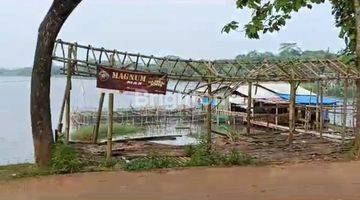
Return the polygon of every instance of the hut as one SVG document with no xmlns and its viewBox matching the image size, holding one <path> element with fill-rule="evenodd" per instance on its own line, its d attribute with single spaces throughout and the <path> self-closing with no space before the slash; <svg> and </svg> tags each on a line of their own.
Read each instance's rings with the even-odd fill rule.
<svg viewBox="0 0 360 200">
<path fill-rule="evenodd" d="M 234 90 L 230 96 L 225 101 L 224 99 L 225 105 L 229 105 L 228 111 L 246 113 L 248 106 L 251 105 L 251 111 L 252 119 L 257 120 L 266 121 L 270 123 L 281 124 L 287 124 L 289 120 L 289 109 L 288 111 L 290 100 L 290 84 L 286 82 L 269 82 L 267 83 L 261 83 L 253 84 L 251 90 L 252 103 L 248 104 L 248 98 L 249 86 L 245 84 L 240 86 Z M 296 121 L 310 127 L 315 125 L 317 112 L 320 102 L 317 94 L 300 86 L 296 90 Z M 324 107 L 324 123 L 329 122 L 330 118 L 328 112 L 332 107 L 339 103 L 339 101 L 333 98 L 323 97 L 322 103 Z M 224 91 L 228 91 L 227 86 L 214 91 L 217 96 L 223 96 Z M 222 108 L 227 107 L 223 105 Z"/>
</svg>

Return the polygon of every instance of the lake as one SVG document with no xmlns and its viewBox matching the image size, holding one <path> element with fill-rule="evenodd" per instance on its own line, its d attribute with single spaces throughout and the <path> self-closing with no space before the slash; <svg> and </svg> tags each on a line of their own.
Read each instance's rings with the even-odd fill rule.
<svg viewBox="0 0 360 200">
<path fill-rule="evenodd" d="M 33 153 L 33 147 L 31 131 L 30 110 L 29 101 L 30 103 L 30 77 L 0 77 L 0 91 L 2 98 L 0 98 L 0 123 L 2 126 L 0 136 L 0 165 L 30 162 L 34 162 Z M 170 109 L 178 107 L 187 107 L 195 105 L 197 99 L 194 97 L 184 97 L 179 94 L 156 95 L 135 93 L 126 93 L 115 93 L 115 108 L 144 107 L 151 107 L 162 106 Z M 72 111 L 83 110 L 96 110 L 98 104 L 100 91 L 96 87 L 96 79 L 73 79 L 71 105 Z M 51 103 L 53 128 L 56 128 L 59 116 L 59 112 L 64 94 L 66 78 L 62 77 L 55 77 L 51 79 Z M 106 111 L 107 100 L 105 98 L 104 107 Z M 169 82 L 170 85 L 175 83 Z"/>
</svg>

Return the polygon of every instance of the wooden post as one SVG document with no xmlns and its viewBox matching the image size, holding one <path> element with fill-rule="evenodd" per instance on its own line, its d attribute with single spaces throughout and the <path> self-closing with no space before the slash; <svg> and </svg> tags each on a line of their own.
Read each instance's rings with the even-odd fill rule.
<svg viewBox="0 0 360 200">
<path fill-rule="evenodd" d="M 251 110 L 253 109 L 252 106 L 252 83 L 250 82 L 248 82 L 248 91 L 247 108 L 247 118 L 246 116 L 247 124 L 246 133 L 249 135 L 251 131 Z"/>
<path fill-rule="evenodd" d="M 277 127 L 278 125 L 278 119 L 279 111 L 278 104 L 276 104 L 276 112 L 275 123 Z"/>
<path fill-rule="evenodd" d="M 65 118 L 66 122 L 65 130 L 66 142 L 69 142 L 70 138 L 70 115 L 71 109 L 70 111 L 71 95 L 71 87 L 72 89 L 71 81 L 73 64 L 72 57 L 73 46 L 71 45 L 69 45 L 68 52 L 68 56 L 67 73 L 67 78 L 66 89 L 67 91 L 66 98 L 67 96 L 66 101 Z"/>
<path fill-rule="evenodd" d="M 342 129 L 343 127 L 342 134 L 342 140 L 343 144 L 345 142 L 345 138 L 347 130 L 347 111 L 348 89 L 349 83 L 348 79 L 345 79 L 344 82 L 344 94 L 342 116 Z"/>
<path fill-rule="evenodd" d="M 209 81 L 207 89 L 208 91 L 208 104 L 206 108 L 207 108 L 206 116 L 206 120 L 205 124 L 207 132 L 206 138 L 208 146 L 208 150 L 211 150 L 212 138 L 211 139 L 212 131 L 212 89 L 211 84 Z"/>
<path fill-rule="evenodd" d="M 289 136 L 288 138 L 289 144 L 292 144 L 293 139 L 295 131 L 296 115 L 296 82 L 292 81 L 290 83 L 290 96 L 289 113 Z"/>
<path fill-rule="evenodd" d="M 107 141 L 107 150 L 106 159 L 108 162 L 111 158 L 112 154 L 112 142 L 113 124 L 113 110 L 114 94 L 112 93 L 109 94 L 108 111 L 108 124 Z"/>
<path fill-rule="evenodd" d="M 320 97 L 319 104 L 320 102 L 320 107 L 319 111 L 320 109 L 319 115 L 320 121 L 319 126 L 320 138 L 323 138 L 323 134 L 324 120 L 324 115 L 323 100 L 323 85 L 321 81 L 319 89 L 320 93 Z M 335 113 L 334 114 L 335 116 Z"/>
<path fill-rule="evenodd" d="M 100 97 L 98 109 L 97 114 L 96 120 L 96 124 L 94 128 L 93 137 L 93 143 L 96 144 L 98 139 L 100 125 L 101 121 L 101 117 L 102 113 L 103 105 L 105 94 L 104 92 L 101 92 Z"/>
<path fill-rule="evenodd" d="M 319 101 L 320 87 L 320 83 L 318 80 L 317 84 L 317 88 L 316 101 L 316 121 L 315 119 L 316 123 L 316 130 L 318 131 L 320 128 L 320 118 L 319 120 L 320 116 Z"/>
</svg>

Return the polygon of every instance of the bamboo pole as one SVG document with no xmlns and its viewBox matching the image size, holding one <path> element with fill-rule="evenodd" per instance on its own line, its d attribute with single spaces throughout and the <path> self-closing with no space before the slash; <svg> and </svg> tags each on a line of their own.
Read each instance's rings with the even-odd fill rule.
<svg viewBox="0 0 360 200">
<path fill-rule="evenodd" d="M 112 93 L 109 94 L 108 111 L 108 123 L 107 140 L 107 150 L 106 159 L 108 162 L 111 158 L 112 154 L 112 143 L 113 125 L 113 116 L 114 94 Z"/>
<path fill-rule="evenodd" d="M 317 84 L 317 88 L 316 103 L 316 130 L 319 130 L 320 128 L 320 114 L 319 101 L 320 87 L 320 83 L 318 80 Z"/>
<path fill-rule="evenodd" d="M 291 83 L 290 81 L 290 96 L 289 113 L 289 136 L 288 138 L 289 144 L 292 144 L 295 131 L 296 113 L 295 109 L 296 105 L 296 82 L 292 81 Z"/>
<path fill-rule="evenodd" d="M 342 131 L 342 140 L 343 144 L 345 142 L 345 138 L 347 130 L 347 125 L 346 127 L 347 121 L 347 106 L 348 102 L 347 104 L 348 98 L 348 89 L 349 83 L 348 79 L 345 79 L 344 82 L 344 97 L 343 102 L 342 125 L 343 130 Z"/>
<path fill-rule="evenodd" d="M 63 99 L 61 107 L 60 112 L 58 123 L 58 126 L 55 132 L 55 142 L 57 142 L 59 137 L 60 136 L 58 135 L 62 133 L 63 123 L 63 117 L 65 109 L 65 106 L 67 102 L 68 88 L 67 84 L 66 86 Z"/>
<path fill-rule="evenodd" d="M 67 79 L 66 88 L 67 92 L 66 99 L 65 118 L 66 122 L 65 129 L 66 142 L 69 142 L 70 138 L 70 122 L 71 102 L 71 80 L 72 74 L 73 62 L 71 61 L 72 57 L 73 46 L 71 45 L 69 45 L 68 50 L 68 55 L 69 61 L 67 67 Z"/>
<path fill-rule="evenodd" d="M 277 127 L 278 125 L 278 119 L 279 111 L 278 104 L 276 104 L 276 110 L 275 123 Z"/>
<path fill-rule="evenodd" d="M 96 144 L 98 139 L 100 123 L 101 122 L 101 118 L 103 106 L 105 94 L 103 91 L 100 95 L 100 97 L 98 109 L 96 119 L 96 124 L 94 129 L 93 138 L 93 143 Z"/>
<path fill-rule="evenodd" d="M 252 83 L 250 82 L 248 82 L 248 92 L 247 107 L 247 111 L 246 109 L 247 113 L 245 114 L 247 114 L 246 118 L 247 122 L 247 126 L 246 133 L 249 135 L 251 131 L 251 117 L 252 101 Z"/>
<path fill-rule="evenodd" d="M 208 104 L 206 108 L 207 108 L 206 116 L 206 120 L 205 124 L 207 132 L 206 137 L 207 142 L 208 146 L 208 150 L 211 150 L 212 139 L 211 134 L 212 136 L 212 88 L 210 83 L 209 82 L 207 90 L 208 94 Z"/>
<path fill-rule="evenodd" d="M 319 93 L 320 91 L 320 97 L 319 104 L 320 102 L 320 107 L 319 111 L 320 109 L 319 117 L 320 121 L 319 126 L 320 138 L 323 138 L 323 134 L 324 122 L 324 115 L 323 98 L 323 84 L 324 83 L 320 82 Z"/>
</svg>

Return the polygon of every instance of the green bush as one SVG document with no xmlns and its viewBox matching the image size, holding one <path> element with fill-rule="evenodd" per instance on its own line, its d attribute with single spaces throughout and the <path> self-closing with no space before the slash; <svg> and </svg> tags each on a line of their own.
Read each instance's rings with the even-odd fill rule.
<svg viewBox="0 0 360 200">
<path fill-rule="evenodd" d="M 196 149 L 197 148 L 193 145 L 188 145 L 184 147 L 184 151 L 186 156 L 190 157 L 195 153 Z"/>
<path fill-rule="evenodd" d="M 240 166 L 241 165 L 247 165 L 254 164 L 255 162 L 255 160 L 251 158 L 251 157 L 244 154 L 241 151 L 234 149 L 229 153 L 231 154 L 225 155 L 223 157 L 223 164 L 229 166 L 236 165 Z"/>
<path fill-rule="evenodd" d="M 72 135 L 72 139 L 78 141 L 92 141 L 94 126 L 90 125 L 86 126 L 82 126 Z M 119 124 L 115 123 L 113 127 L 113 136 L 129 135 L 132 134 L 136 133 L 142 130 L 142 128 L 137 127 L 133 125 L 129 125 Z M 108 130 L 108 124 L 104 124 L 99 126 L 99 134 L 98 138 L 101 139 L 106 139 Z"/>
<path fill-rule="evenodd" d="M 62 143 L 58 143 L 54 145 L 52 153 L 52 169 L 54 173 L 64 174 L 65 173 L 72 173 L 80 171 L 82 169 L 83 165 L 79 157 L 79 155 L 77 151 L 70 146 L 66 144 Z"/>
<path fill-rule="evenodd" d="M 140 171 L 153 169 L 157 169 L 170 168 L 179 167 L 183 166 L 179 163 L 167 157 L 156 155 L 158 154 L 154 154 L 148 157 L 137 158 L 130 161 L 124 163 L 122 167 L 124 170 L 131 171 Z"/>
</svg>

